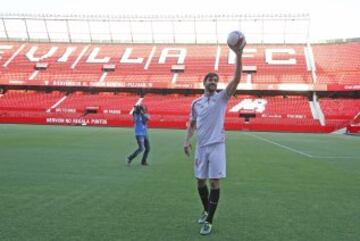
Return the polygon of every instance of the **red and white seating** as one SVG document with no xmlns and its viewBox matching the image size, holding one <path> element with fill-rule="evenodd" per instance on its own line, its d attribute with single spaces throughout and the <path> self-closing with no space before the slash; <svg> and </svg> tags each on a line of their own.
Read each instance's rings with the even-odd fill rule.
<svg viewBox="0 0 360 241">
<path fill-rule="evenodd" d="M 46 93 L 42 92 L 29 90 L 30 91 L 22 90 L 10 90 L 0 98 L 0 109 L 3 110 L 26 111 L 45 111 L 58 101 L 65 94 L 58 91 L 54 91 L 50 93 Z"/>
<path fill-rule="evenodd" d="M 322 44 L 312 45 L 316 67 L 317 79 L 319 83 L 332 84 L 360 84 L 360 43 L 356 42 L 349 42 L 351 43 L 331 44 Z"/>
<path fill-rule="evenodd" d="M 152 88 L 202 88 L 202 78 L 208 72 L 218 72 L 223 83 L 227 83 L 232 78 L 234 67 L 231 58 L 233 53 L 226 45 L 166 45 L 162 44 L 150 45 L 140 45 L 118 44 L 106 45 L 31 43 L 3 42 L 0 46 L 0 84 L 72 86 L 139 87 Z M 311 76 L 306 69 L 304 45 L 249 45 L 246 48 L 243 62 L 245 66 L 256 66 L 257 73 L 252 75 L 251 83 L 312 83 Z M 171 72 L 172 65 L 181 64 L 185 66 L 185 72 L 176 74 Z M 115 71 L 103 72 L 104 64 L 115 65 Z M 47 68 L 40 70 L 34 68 L 37 63 L 48 64 Z M 247 77 L 244 73 L 243 81 L 247 81 Z"/>
<path fill-rule="evenodd" d="M 20 123 L 65 124 L 80 124 L 86 119 L 88 124 L 101 125 L 132 126 L 132 118 L 130 114 L 134 104 L 141 101 L 140 97 L 136 94 L 128 93 L 121 93 L 117 94 L 106 92 L 91 94 L 78 91 L 70 94 L 57 91 L 49 93 L 34 91 L 8 91 L 0 97 L 0 114 L 2 122 Z M 313 119 L 309 104 L 308 99 L 302 96 L 289 96 L 285 98 L 281 96 L 267 96 L 259 97 L 247 95 L 231 98 L 226 111 L 225 128 L 230 129 L 242 129 L 262 131 L 322 132 L 329 132 L 346 126 L 354 115 L 360 111 L 360 100 L 348 99 L 320 99 L 320 103 L 326 119 L 326 126 L 321 126 L 318 120 Z M 166 95 L 156 94 L 146 94 L 142 101 L 151 115 L 150 127 L 185 128 L 188 120 L 192 101 L 200 95 L 194 95 L 170 94 Z M 244 109 L 256 112 L 256 117 L 247 122 L 239 116 L 239 111 Z M 89 108 L 97 111 L 88 112 Z"/>
</svg>

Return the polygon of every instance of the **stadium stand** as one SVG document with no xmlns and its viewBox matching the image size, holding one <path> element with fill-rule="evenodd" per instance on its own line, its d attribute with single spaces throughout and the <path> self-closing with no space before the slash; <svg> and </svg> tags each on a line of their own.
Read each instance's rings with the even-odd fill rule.
<svg viewBox="0 0 360 241">
<path fill-rule="evenodd" d="M 326 118 L 326 125 L 330 127 L 334 130 L 344 128 L 349 125 L 351 121 L 356 115 L 360 109 L 360 99 L 353 99 L 335 98 L 337 99 L 329 98 L 321 98 L 320 103 L 323 111 Z"/>
<path fill-rule="evenodd" d="M 350 122 L 347 126 L 346 129 L 346 133 L 349 134 L 360 135 L 360 112 L 355 115 L 355 116 Z"/>
<path fill-rule="evenodd" d="M 230 101 L 227 111 L 225 125 L 227 129 L 240 129 L 270 131 L 315 132 L 326 132 L 345 127 L 353 117 L 355 111 L 360 109 L 360 101 L 323 99 L 320 102 L 326 117 L 326 126 L 321 126 L 318 120 L 313 118 L 307 98 L 302 96 L 291 96 L 287 98 L 280 96 L 264 96 L 260 98 L 247 95 L 234 98 Z M 25 124 L 35 120 L 35 123 L 45 124 L 49 118 L 83 118 L 105 120 L 106 125 L 119 125 L 132 126 L 131 117 L 129 113 L 136 102 L 140 99 L 139 95 L 126 93 L 116 94 L 106 92 L 94 94 L 79 92 L 67 95 L 61 92 L 45 93 L 34 91 L 23 92 L 19 91 L 9 91 L 0 98 L 0 111 L 3 122 L 12 122 L 15 118 L 17 124 L 25 120 Z M 146 105 L 152 117 L 152 127 L 185 128 L 191 103 L 198 95 L 185 96 L 180 94 L 171 94 L 167 95 L 157 94 L 147 94 L 142 103 Z M 239 112 L 243 109 L 253 109 L 256 113 L 256 117 L 248 122 L 239 117 Z M 54 108 L 50 108 L 65 97 L 67 98 Z M 90 109 L 96 112 L 86 112 Z M 236 111 L 232 111 L 235 107 Z"/>
<path fill-rule="evenodd" d="M 60 98 L 62 97 L 63 93 L 56 91 L 50 93 L 46 93 L 37 91 L 14 90 L 10 90 L 0 98 L 0 110 L 17 111 L 45 111 Z"/>
<path fill-rule="evenodd" d="M 1 42 L 2 49 L 0 63 L 0 84 L 3 91 L 0 97 L 0 123 L 24 123 L 117 126 L 132 126 L 132 121 L 130 112 L 134 104 L 140 101 L 147 106 L 152 117 L 151 127 L 186 128 L 191 101 L 199 96 L 199 89 L 202 89 L 203 76 L 210 71 L 218 72 L 220 76 L 219 88 L 224 86 L 231 80 L 233 72 L 232 56 L 227 47 L 223 45 L 207 44 L 198 45 L 192 44 L 153 44 L 86 44 Z M 306 45 L 300 44 L 264 44 L 248 45 L 244 54 L 244 69 L 253 69 L 243 73 L 240 85 L 241 94 L 231 99 L 227 110 L 225 128 L 237 130 L 311 132 L 329 132 L 346 127 L 360 110 L 359 99 L 348 98 L 319 98 L 319 108 L 325 117 L 322 123 L 314 113 L 313 104 L 308 97 L 311 91 L 326 91 L 331 90 L 356 91 L 359 85 L 360 53 L 360 43 L 325 44 L 312 44 L 313 56 L 307 56 Z M 256 117 L 245 120 L 239 117 L 239 113 L 244 110 L 254 112 Z M 313 74 L 308 60 L 314 58 L 315 67 Z M 174 65 L 184 66 L 183 71 L 172 71 Z M 304 91 L 300 94 L 292 94 L 288 91 Z M 144 88 L 148 90 L 144 97 L 141 93 Z M 251 91 L 258 91 L 256 97 Z"/>
<path fill-rule="evenodd" d="M 66 112 L 66 110 L 75 110 L 75 112 L 85 113 L 87 108 L 92 108 L 96 109 L 100 113 L 110 114 L 114 113 L 121 114 L 128 114 L 132 108 L 139 98 L 139 95 L 125 93 L 115 94 L 111 92 L 103 92 L 95 94 L 91 94 L 85 93 L 81 91 L 78 91 L 70 95 L 61 103 L 55 109 L 56 112 Z"/>
<path fill-rule="evenodd" d="M 120 45 L 51 44 L 41 43 L 29 43 L 20 45 L 14 41 L 1 44 L 12 48 L 3 52 L 2 58 L 1 79 L 0 83 L 21 83 L 29 85 L 66 85 L 87 86 L 91 82 L 97 82 L 97 85 L 111 83 L 116 87 L 136 85 L 136 83 L 150 83 L 156 87 L 180 87 L 187 86 L 201 88 L 202 77 L 209 71 L 217 71 L 226 84 L 232 76 L 233 66 L 231 59 L 231 53 L 226 46 L 208 45 Z M 253 83 L 311 83 L 311 75 L 307 69 L 303 45 L 249 45 L 244 56 L 244 65 L 257 68 L 254 78 L 246 81 Z M 182 64 L 186 66 L 186 71 L 175 76 L 171 71 L 171 65 Z M 113 71 L 103 72 L 103 64 L 110 64 L 114 66 Z M 46 64 L 48 68 L 36 69 L 36 63 Z"/>
<path fill-rule="evenodd" d="M 335 98 L 337 99 L 331 98 L 321 98 L 320 101 L 321 106 L 324 113 L 327 119 L 343 119 L 347 120 L 354 117 L 358 112 L 360 109 L 360 99 L 353 99 Z"/>
<path fill-rule="evenodd" d="M 316 67 L 317 79 L 319 83 L 334 84 L 360 84 L 360 43 L 356 42 L 348 42 L 350 43 L 328 44 L 319 44 L 313 45 L 314 58 L 316 62 Z"/>
</svg>

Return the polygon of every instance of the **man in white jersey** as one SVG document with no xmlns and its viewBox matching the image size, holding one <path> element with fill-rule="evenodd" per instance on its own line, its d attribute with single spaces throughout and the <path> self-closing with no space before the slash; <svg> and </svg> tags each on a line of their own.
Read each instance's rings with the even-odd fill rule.
<svg viewBox="0 0 360 241">
<path fill-rule="evenodd" d="M 227 85 L 226 89 L 216 93 L 219 77 L 217 73 L 208 73 L 203 80 L 205 90 L 204 95 L 198 98 L 193 101 L 191 107 L 189 125 L 184 143 L 184 150 L 186 155 L 190 156 L 191 145 L 190 140 L 196 129 L 197 138 L 197 142 L 195 154 L 194 170 L 197 181 L 198 190 L 203 206 L 204 210 L 199 219 L 198 223 L 202 224 L 200 234 L 206 235 L 211 233 L 213 217 L 215 212 L 220 195 L 220 179 L 225 178 L 226 174 L 225 140 L 224 125 L 226 106 L 229 100 L 234 94 L 240 81 L 242 68 L 242 54 L 244 45 L 241 49 L 232 49 L 236 55 L 236 66 L 234 74 L 234 79 Z M 207 180 L 209 180 L 210 186 L 210 194 L 207 185 Z"/>
</svg>

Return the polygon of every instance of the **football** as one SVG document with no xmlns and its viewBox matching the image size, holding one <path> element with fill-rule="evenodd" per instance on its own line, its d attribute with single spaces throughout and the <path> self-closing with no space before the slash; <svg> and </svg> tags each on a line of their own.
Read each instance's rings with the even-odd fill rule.
<svg viewBox="0 0 360 241">
<path fill-rule="evenodd" d="M 228 34 L 227 42 L 228 46 L 232 49 L 240 49 L 244 47 L 245 43 L 246 43 L 244 34 L 242 32 L 238 31 L 234 31 Z"/>
</svg>

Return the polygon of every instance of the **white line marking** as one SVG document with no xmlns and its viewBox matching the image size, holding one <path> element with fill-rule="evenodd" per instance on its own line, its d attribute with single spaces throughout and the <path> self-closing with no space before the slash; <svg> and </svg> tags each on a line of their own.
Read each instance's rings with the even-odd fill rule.
<svg viewBox="0 0 360 241">
<path fill-rule="evenodd" d="M 3 66 L 3 67 L 7 67 L 14 58 L 22 51 L 25 46 L 25 44 L 22 44 L 18 50 L 7 60 Z"/>
<path fill-rule="evenodd" d="M 252 80 L 252 75 L 251 74 L 247 74 L 247 78 L 246 82 L 247 84 L 251 84 Z"/>
<path fill-rule="evenodd" d="M 359 156 L 313 156 L 313 158 L 326 159 L 342 159 L 340 158 L 347 159 L 352 159 L 359 158 Z"/>
<path fill-rule="evenodd" d="M 83 56 L 85 54 L 89 47 L 89 45 L 88 45 L 84 47 L 80 54 L 72 65 L 71 68 L 72 69 L 74 69 Z"/>
<path fill-rule="evenodd" d="M 152 49 L 150 54 L 145 65 L 144 69 L 147 70 L 154 55 L 156 50 L 156 49 L 155 45 Z"/>
<path fill-rule="evenodd" d="M 265 138 L 261 137 L 248 133 L 245 133 L 248 135 L 261 140 L 272 144 L 288 150 L 299 154 L 305 156 L 309 158 L 313 158 L 314 156 L 311 155 L 302 151 L 300 151 L 282 144 L 269 140 Z"/>
<path fill-rule="evenodd" d="M 137 105 L 141 104 L 141 103 L 143 100 L 143 98 L 139 98 L 137 102 L 134 104 Z M 134 110 L 134 108 L 132 108 L 129 113 L 131 116 Z"/>
<path fill-rule="evenodd" d="M 216 54 L 215 64 L 214 66 L 214 70 L 216 70 L 216 72 L 219 68 L 219 64 L 221 51 L 221 47 L 219 46 L 218 46 Z"/>
<path fill-rule="evenodd" d="M 178 74 L 176 72 L 173 76 L 171 83 L 174 84 L 176 83 L 177 78 Z"/>
<path fill-rule="evenodd" d="M 39 70 L 37 70 L 33 72 L 29 78 L 29 80 L 32 80 L 39 74 Z"/>
<path fill-rule="evenodd" d="M 106 77 L 107 77 L 107 72 L 104 72 L 101 76 L 99 80 L 99 82 L 104 82 Z"/>
<path fill-rule="evenodd" d="M 298 150 L 295 149 L 279 143 L 269 140 L 265 138 L 261 137 L 249 133 L 245 133 L 248 135 L 253 137 L 264 141 L 275 145 L 291 151 L 305 156 L 310 158 L 319 159 L 342 159 L 340 158 L 347 159 L 355 159 L 360 157 L 358 156 L 315 156 L 302 151 Z"/>
<path fill-rule="evenodd" d="M 55 108 L 63 102 L 67 97 L 68 96 L 63 96 L 65 97 L 62 97 L 59 101 L 49 108 L 46 112 L 51 112 L 51 110 Z"/>
</svg>

